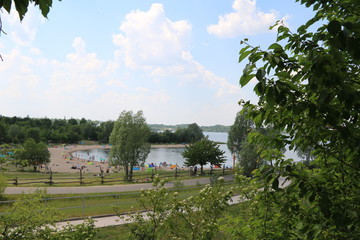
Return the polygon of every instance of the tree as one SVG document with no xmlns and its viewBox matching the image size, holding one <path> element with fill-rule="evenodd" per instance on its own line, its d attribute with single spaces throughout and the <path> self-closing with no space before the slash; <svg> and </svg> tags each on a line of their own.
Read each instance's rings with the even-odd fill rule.
<svg viewBox="0 0 360 240">
<path fill-rule="evenodd" d="M 209 163 L 212 165 L 219 165 L 225 162 L 224 152 L 225 154 L 225 152 L 219 149 L 219 145 L 212 141 L 206 138 L 203 138 L 203 139 L 194 143 L 190 143 L 189 145 L 185 146 L 185 150 L 182 154 L 182 155 L 185 159 L 185 163 L 184 161 L 185 166 L 194 166 L 198 164 L 200 165 L 201 169 L 201 174 L 203 174 L 203 166 Z"/>
<path fill-rule="evenodd" d="M 150 151 L 150 144 L 148 143 L 148 139 L 150 135 L 150 130 L 146 123 L 144 116 L 142 111 L 138 111 L 135 115 L 130 111 L 123 111 L 117 120 L 114 124 L 113 130 L 110 136 L 110 144 L 112 144 L 111 151 L 110 149 L 109 163 L 115 166 L 120 166 L 124 167 L 125 173 L 125 181 L 131 181 L 132 179 L 133 167 L 137 165 L 143 165 Z"/>
<path fill-rule="evenodd" d="M 32 194 L 24 194 L 19 201 L 16 201 L 9 209 L 9 214 L 0 215 L 0 233 L 1 239 L 11 240 L 30 239 L 45 239 L 54 240 L 67 239 L 71 240 L 92 239 L 96 232 L 93 220 L 87 220 L 83 223 L 74 227 L 69 224 L 65 225 L 61 230 L 55 228 L 55 223 L 61 219 L 61 216 L 58 210 L 45 204 L 46 193 L 42 191 L 37 191 Z"/>
<path fill-rule="evenodd" d="M 202 129 L 195 123 L 191 123 L 186 129 L 186 132 L 187 130 L 189 136 L 188 141 L 189 142 L 193 142 L 201 140 L 204 136 Z"/>
<path fill-rule="evenodd" d="M 24 151 L 21 157 L 23 159 L 28 161 L 30 165 L 32 165 L 34 169 L 34 171 L 36 171 L 38 166 L 44 164 L 46 164 L 50 162 L 50 154 L 47 147 L 44 143 L 36 143 L 35 140 L 30 138 L 25 141 L 24 146 Z"/>
<path fill-rule="evenodd" d="M 256 139 L 257 143 L 280 149 L 288 145 L 292 149 L 301 149 L 314 148 L 316 169 L 308 169 L 302 164 L 297 164 L 285 159 L 279 155 L 273 156 L 267 152 L 261 153 L 264 157 L 275 161 L 274 167 L 264 166 L 260 171 L 258 177 L 264 180 L 264 191 L 259 193 L 257 220 L 252 224 L 261 223 L 253 226 L 254 231 L 259 227 L 262 236 L 270 236 L 281 228 L 283 232 L 282 239 L 357 239 L 360 235 L 360 152 L 359 144 L 360 140 L 359 118 L 360 108 L 360 47 L 360 6 L 356 0 L 302 0 L 301 3 L 316 10 L 316 15 L 293 33 L 280 22 L 276 26 L 278 31 L 277 42 L 270 45 L 266 51 L 256 47 L 252 47 L 245 41 L 246 46 L 241 49 L 239 60 L 249 59 L 240 79 L 242 87 L 254 78 L 258 81 L 253 91 L 260 97 L 256 105 L 242 101 L 243 106 L 249 109 L 248 116 L 252 118 L 256 125 L 271 124 L 279 133 L 271 138 L 264 136 Z M 284 190 L 279 188 L 279 176 L 284 176 L 293 182 Z M 316 30 L 310 32 L 311 26 Z"/>
<path fill-rule="evenodd" d="M 259 169 L 262 163 L 262 160 L 260 156 L 259 149 L 257 144 L 251 143 L 246 139 L 242 142 L 240 150 L 237 154 L 238 156 L 238 160 L 241 173 L 248 177 L 252 176 L 252 172 L 256 169 Z"/>
<path fill-rule="evenodd" d="M 27 134 L 27 138 L 31 138 L 35 140 L 37 143 L 41 141 L 41 137 L 40 132 L 41 132 L 39 128 L 30 128 L 29 130 L 28 128 Z"/>
<path fill-rule="evenodd" d="M 245 107 L 243 110 L 237 113 L 234 124 L 230 127 L 230 130 L 228 134 L 228 138 L 227 145 L 232 154 L 238 153 L 241 149 L 241 146 L 244 141 L 246 141 L 247 136 L 250 131 L 254 128 L 254 124 L 252 120 L 247 117 L 247 111 Z"/>
<path fill-rule="evenodd" d="M 150 240 L 161 239 L 202 239 L 206 240 L 215 239 L 217 233 L 219 229 L 219 219 L 225 211 L 228 206 L 228 202 L 231 197 L 231 191 L 225 192 L 223 179 L 221 176 L 214 186 L 207 186 L 201 190 L 199 194 L 185 198 L 180 198 L 177 192 L 170 191 L 165 186 L 166 180 L 161 180 L 155 175 L 152 189 L 142 191 L 138 201 L 142 208 L 150 211 L 144 212 L 138 212 L 132 215 L 124 215 L 117 209 L 115 209 L 119 217 L 126 222 L 132 222 L 132 224 L 127 224 L 126 227 L 129 228 L 131 235 L 136 239 L 146 239 Z"/>
</svg>

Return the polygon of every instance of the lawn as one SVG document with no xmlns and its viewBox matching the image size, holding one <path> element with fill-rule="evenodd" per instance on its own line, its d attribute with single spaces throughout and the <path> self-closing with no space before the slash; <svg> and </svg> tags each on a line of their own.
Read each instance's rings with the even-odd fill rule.
<svg viewBox="0 0 360 240">
<path fill-rule="evenodd" d="M 60 209 L 64 219 L 79 218 L 84 218 L 90 216 L 96 216 L 114 214 L 113 206 L 117 206 L 121 212 L 127 212 L 131 209 L 136 211 L 141 209 L 137 202 L 137 198 L 140 192 L 126 192 L 124 193 L 109 193 L 103 194 L 99 193 L 95 194 L 72 194 L 50 195 L 45 201 L 46 205 Z M 169 189 L 172 191 L 177 191 L 181 198 L 192 195 L 196 195 L 205 186 L 195 186 L 191 187 L 187 187 L 174 189 Z M 12 203 L 4 202 L 0 202 L 0 213 L 6 213 Z M 18 199 L 21 195 L 6 195 L 7 200 L 9 201 Z M 235 186 L 235 183 L 227 183 L 224 188 L 228 189 Z"/>
</svg>

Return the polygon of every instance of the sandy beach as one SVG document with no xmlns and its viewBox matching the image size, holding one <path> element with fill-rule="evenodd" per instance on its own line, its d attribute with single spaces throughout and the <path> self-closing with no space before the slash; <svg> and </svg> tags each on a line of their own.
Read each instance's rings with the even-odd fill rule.
<svg viewBox="0 0 360 240">
<path fill-rule="evenodd" d="M 48 165 L 53 172 L 72 172 L 76 173 L 80 170 L 76 169 L 72 169 L 73 166 L 78 167 L 82 167 L 84 172 L 100 173 L 102 168 L 103 172 L 109 167 L 108 163 L 104 163 L 93 161 L 93 164 L 89 165 L 87 160 L 81 159 L 77 157 L 72 156 L 71 153 L 76 151 L 94 149 L 98 149 L 105 148 L 110 149 L 110 145 L 70 145 L 62 146 L 61 145 L 57 146 L 48 148 L 50 153 L 50 162 Z M 152 145 L 151 148 L 180 148 L 185 146 L 181 144 L 172 144 L 170 145 Z"/>
</svg>

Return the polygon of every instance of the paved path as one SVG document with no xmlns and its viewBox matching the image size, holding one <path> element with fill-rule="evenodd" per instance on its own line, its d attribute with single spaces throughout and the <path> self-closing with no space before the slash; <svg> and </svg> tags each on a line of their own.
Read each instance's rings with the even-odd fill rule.
<svg viewBox="0 0 360 240">
<path fill-rule="evenodd" d="M 92 186 L 70 187 L 6 187 L 4 194 L 12 194 L 31 193 L 39 189 L 46 189 L 48 194 L 74 194 L 95 193 L 118 192 L 140 191 L 142 189 L 147 189 L 152 187 L 152 183 L 144 183 L 140 184 L 125 184 L 121 185 L 101 186 L 103 185 L 97 186 Z M 193 186 L 198 184 L 202 184 L 201 185 L 210 183 L 210 177 L 205 177 L 202 178 L 183 180 L 180 181 L 186 186 Z M 231 175 L 224 175 L 225 181 L 233 181 L 233 176 Z M 166 187 L 173 187 L 174 182 L 170 182 L 166 184 Z"/>
<path fill-rule="evenodd" d="M 94 222 L 96 228 L 103 227 L 121 225 L 126 224 L 131 222 L 124 220 L 121 219 L 117 216 L 107 216 L 109 217 L 105 217 L 93 218 Z M 71 220 L 73 221 L 61 222 L 57 223 L 56 226 L 56 227 L 60 229 L 63 225 L 64 226 L 69 223 L 73 225 L 77 225 L 82 223 L 85 221 L 83 220 Z M 229 203 L 230 205 L 237 204 L 240 202 L 240 198 L 237 194 L 237 196 L 233 196 L 231 200 L 229 200 Z M 144 212 L 143 215 L 146 220 L 146 215 L 145 217 L 146 212 Z"/>
</svg>

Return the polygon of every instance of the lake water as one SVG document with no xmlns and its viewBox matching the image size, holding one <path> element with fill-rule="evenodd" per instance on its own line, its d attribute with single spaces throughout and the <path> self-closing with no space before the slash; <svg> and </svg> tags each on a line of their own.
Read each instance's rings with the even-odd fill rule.
<svg viewBox="0 0 360 240">
<path fill-rule="evenodd" d="M 180 167 L 184 166 L 184 159 L 181 154 L 186 148 L 152 148 L 146 160 L 145 164 L 150 164 L 152 163 L 158 165 L 165 162 L 169 164 L 176 164 Z M 226 153 L 224 155 L 226 159 L 225 163 L 226 167 L 233 167 L 233 162 L 231 153 L 227 147 L 226 143 L 228 138 L 228 133 L 220 132 L 204 132 L 204 135 L 209 137 L 209 139 L 216 142 L 220 142 L 225 144 L 220 144 L 219 143 L 220 147 L 218 147 Z M 89 161 L 92 156 L 97 162 L 102 160 L 107 161 L 110 149 L 90 149 L 92 150 L 78 151 L 73 153 L 73 155 Z M 287 150 L 285 154 L 285 158 L 292 158 L 296 161 L 300 161 L 295 152 Z"/>
<path fill-rule="evenodd" d="M 153 163 L 157 165 L 161 163 L 165 162 L 169 164 L 176 164 L 181 167 L 184 165 L 184 159 L 181 154 L 186 148 L 152 148 L 146 160 L 146 164 L 149 164 Z M 231 168 L 233 164 L 231 154 L 226 144 L 228 137 L 228 133 L 220 132 L 204 132 L 204 135 L 209 137 L 210 140 L 217 142 L 221 142 L 225 144 L 220 144 L 220 149 L 226 152 L 224 155 L 226 159 L 225 165 Z M 103 160 L 107 161 L 109 153 L 109 149 L 90 149 L 92 150 L 77 151 L 72 154 L 83 159 L 90 160 L 90 158 L 94 158 L 94 160 L 99 161 Z"/>
</svg>

